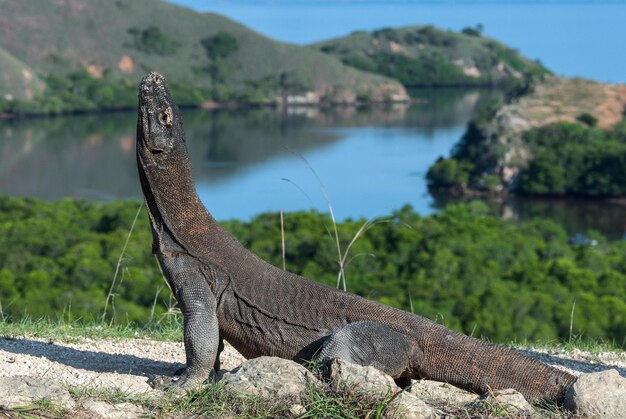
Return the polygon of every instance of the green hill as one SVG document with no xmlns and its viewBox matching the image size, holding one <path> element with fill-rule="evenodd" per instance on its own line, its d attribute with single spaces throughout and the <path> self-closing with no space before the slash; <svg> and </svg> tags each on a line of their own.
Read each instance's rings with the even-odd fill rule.
<svg viewBox="0 0 626 419">
<path fill-rule="evenodd" d="M 502 85 L 529 76 L 546 74 L 548 70 L 539 63 L 527 59 L 514 50 L 492 39 L 481 35 L 482 28 L 466 28 L 461 33 L 441 30 L 431 26 L 413 26 L 396 29 L 386 28 L 370 32 L 360 31 L 344 37 L 314 44 L 312 48 L 337 57 L 344 63 L 359 69 L 395 78 L 406 86 L 418 87 Z"/>
<path fill-rule="evenodd" d="M 205 101 L 267 102 L 285 100 L 316 102 L 320 100 L 349 102 L 361 98 L 381 100 L 405 97 L 404 88 L 395 81 L 359 71 L 344 65 L 335 58 L 308 48 L 276 42 L 224 17 L 210 13 L 201 13 L 155 0 L 71 0 L 65 1 L 33 0 L 26 2 L 0 1 L 0 49 L 0 70 L 20 63 L 33 69 L 33 76 L 41 78 L 47 84 L 46 97 L 33 104 L 20 104 L 8 109 L 59 111 L 70 109 L 111 108 L 134 106 L 135 97 L 134 88 L 142 75 L 151 70 L 162 72 L 179 91 L 179 102 L 196 104 Z M 7 90 L 8 82 L 1 81 L 0 99 L 8 93 L 22 99 L 29 98 Z"/>
<path fill-rule="evenodd" d="M 9 101 L 17 99 L 29 99 L 40 93 L 44 87 L 43 82 L 36 76 L 35 72 L 4 49 L 0 48 L 0 100 Z"/>
</svg>

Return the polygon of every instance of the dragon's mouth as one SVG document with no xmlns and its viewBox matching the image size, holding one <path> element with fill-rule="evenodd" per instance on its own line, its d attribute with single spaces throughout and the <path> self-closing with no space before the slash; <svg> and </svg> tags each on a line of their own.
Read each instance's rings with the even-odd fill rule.
<svg viewBox="0 0 626 419">
<path fill-rule="evenodd" d="M 139 94 L 139 104 L 142 109 L 147 109 L 152 110 L 157 109 L 159 102 L 169 102 L 169 96 L 165 77 L 158 73 L 152 72 L 145 76 L 140 83 Z M 167 106 L 162 107 L 167 109 Z"/>
</svg>

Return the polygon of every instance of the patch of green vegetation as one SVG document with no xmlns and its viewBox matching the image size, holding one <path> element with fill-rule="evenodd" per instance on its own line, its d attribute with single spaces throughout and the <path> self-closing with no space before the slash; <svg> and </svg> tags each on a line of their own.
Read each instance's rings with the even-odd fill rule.
<svg viewBox="0 0 626 419">
<path fill-rule="evenodd" d="M 201 39 L 200 43 L 205 50 L 207 56 L 211 62 L 204 70 L 210 75 L 213 85 L 224 83 L 227 79 L 229 71 L 229 67 L 225 59 L 234 53 L 239 49 L 237 38 L 230 33 L 222 30 L 215 35 Z"/>
<path fill-rule="evenodd" d="M 418 58 L 413 58 L 398 54 L 386 52 L 380 52 L 367 58 L 360 56 L 348 56 L 341 59 L 346 64 L 362 70 L 380 74 L 397 79 L 406 86 L 412 87 L 463 86 L 476 84 L 474 79 L 464 74 L 460 68 L 441 57 L 435 54 Z"/>
<path fill-rule="evenodd" d="M 502 157 L 505 151 L 504 147 L 491 141 L 487 137 L 485 127 L 502 104 L 502 99 L 497 99 L 484 103 L 477 111 L 473 118 L 468 124 L 465 132 L 458 143 L 454 147 L 450 158 L 440 157 L 427 171 L 426 178 L 430 188 L 440 188 L 461 191 L 468 187 L 490 190 L 488 186 L 494 183 L 492 178 L 482 177 L 483 173 L 488 172 L 489 168 L 494 167 Z M 513 95 L 510 90 L 507 95 Z"/>
<path fill-rule="evenodd" d="M 442 188 L 460 188 L 462 189 L 467 187 L 470 179 L 470 174 L 473 166 L 471 163 L 464 161 L 460 161 L 454 158 L 445 159 L 441 156 L 428 170 L 426 178 L 427 177 L 428 182 Z"/>
<path fill-rule="evenodd" d="M 25 100 L 31 95 L 36 95 L 41 93 L 44 87 L 44 83 L 30 68 L 7 51 L 0 47 L 0 74 L 3 74 L 0 78 L 0 113 L 3 112 L 6 105 L 14 100 Z M 29 78 L 24 76 L 29 74 Z"/>
<path fill-rule="evenodd" d="M 540 195 L 618 196 L 626 196 L 626 138 L 615 140 L 601 130 L 575 123 L 557 123 L 527 131 L 522 138 L 529 146 L 533 156 L 526 168 L 521 171 L 518 189 L 522 193 Z"/>
<path fill-rule="evenodd" d="M 313 45 L 322 52 L 336 56 L 346 64 L 362 70 L 395 78 L 408 87 L 482 86 L 499 85 L 509 86 L 523 82 L 525 77 L 540 78 L 550 72 L 539 63 L 531 61 L 522 56 L 516 51 L 494 40 L 482 36 L 483 28 L 480 24 L 473 28 L 466 28 L 460 33 L 441 30 L 431 26 L 424 26 L 400 28 L 384 28 L 370 32 L 356 32 L 344 37 Z"/>
<path fill-rule="evenodd" d="M 206 52 L 209 59 L 214 60 L 222 59 L 227 57 L 235 52 L 239 49 L 237 38 L 230 33 L 225 31 L 221 31 L 210 37 L 203 38 L 200 42 Z"/>
<path fill-rule="evenodd" d="M 130 47 L 142 52 L 149 54 L 155 54 L 164 56 L 175 54 L 180 46 L 180 42 L 176 41 L 165 35 L 161 28 L 157 26 L 152 25 L 144 29 L 142 29 L 135 27 L 131 27 L 126 31 L 132 36 L 132 42 L 126 44 Z"/>
<path fill-rule="evenodd" d="M 590 127 L 594 127 L 596 126 L 598 121 L 596 117 L 588 113 L 583 113 L 577 117 L 577 121 L 578 121 Z"/>
<path fill-rule="evenodd" d="M 137 104 L 136 85 L 126 80 L 109 73 L 99 78 L 94 77 L 84 70 L 80 70 L 67 76 L 51 75 L 45 78 L 46 90 L 32 100 L 17 100 L 9 102 L 0 102 L 0 110 L 16 115 L 23 115 L 46 114 L 51 115 L 78 112 L 117 110 L 128 110 L 136 108 Z M 170 89 L 177 102 L 181 106 L 197 105 L 211 97 L 211 90 L 207 88 L 201 88 L 174 82 L 170 84 Z"/>
<path fill-rule="evenodd" d="M 448 207 L 438 215 L 421 217 L 407 207 L 397 211 L 385 222 L 373 223 L 361 232 L 344 259 L 347 290 L 397 308 L 410 309 L 456 330 L 497 341 L 528 340 L 566 340 L 575 334 L 626 346 L 626 241 L 609 242 L 600 235 L 594 235 L 600 244 L 594 247 L 569 245 L 565 231 L 551 221 L 538 219 L 519 226 L 489 215 L 485 205 L 473 203 Z M 151 236 L 147 218 L 142 210 L 124 253 L 122 249 L 138 207 L 138 202 L 99 203 L 69 200 L 49 203 L 34 199 L 18 199 L 1 197 L 0 205 L 0 311 L 15 324 L 25 317 L 91 325 L 94 319 L 123 326 L 129 323 L 146 324 L 147 332 L 164 327 L 175 305 L 150 252 Z M 331 222 L 328 216 L 310 212 L 298 212 L 285 215 L 285 261 L 288 270 L 331 286 L 337 283 L 337 242 L 328 236 L 326 228 Z M 278 214 L 262 214 L 249 222 L 232 220 L 224 224 L 246 247 L 276 266 L 282 266 L 281 232 Z M 363 226 L 363 219 L 338 224 L 339 242 L 344 250 Z M 119 263 L 119 276 L 111 287 Z"/>
<path fill-rule="evenodd" d="M 568 340 L 552 341 L 542 341 L 532 342 L 526 341 L 511 343 L 511 347 L 519 349 L 532 348 L 530 349 L 556 350 L 566 352 L 571 352 L 575 350 L 585 351 L 592 354 L 596 354 L 610 352 L 622 353 L 625 349 L 614 341 L 607 341 L 599 339 L 587 339 L 580 335 L 572 335 Z"/>
<path fill-rule="evenodd" d="M 466 35 L 479 37 L 482 36 L 482 33 L 484 29 L 483 25 L 479 23 L 473 27 L 466 27 L 461 30 L 461 34 L 462 33 Z"/>
<path fill-rule="evenodd" d="M 183 325 L 182 316 L 179 312 L 169 314 L 158 321 L 141 324 L 131 322 L 123 323 L 116 323 L 104 322 L 100 319 L 92 319 L 88 321 L 81 319 L 76 319 L 69 322 L 62 318 L 52 319 L 48 317 L 35 319 L 27 316 L 11 321 L 5 318 L 0 318 L 0 336 L 9 339 L 19 337 L 31 337 L 45 339 L 57 342 L 78 342 L 87 339 L 148 339 L 166 341 L 182 341 L 182 331 Z"/>
<path fill-rule="evenodd" d="M 538 61 L 530 61 L 519 54 L 519 52 L 496 41 L 492 40 L 487 42 L 486 46 L 493 54 L 494 52 L 498 61 L 507 65 L 512 69 L 521 73 L 525 76 L 540 78 L 551 73 Z"/>
</svg>

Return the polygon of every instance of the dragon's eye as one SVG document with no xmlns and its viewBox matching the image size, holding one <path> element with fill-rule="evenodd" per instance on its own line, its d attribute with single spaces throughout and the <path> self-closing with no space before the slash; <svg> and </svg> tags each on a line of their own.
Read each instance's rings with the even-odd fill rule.
<svg viewBox="0 0 626 419">
<path fill-rule="evenodd" d="M 168 127 L 172 126 L 173 122 L 173 116 L 171 107 L 169 107 L 160 113 L 158 118 L 161 125 L 168 126 Z"/>
</svg>

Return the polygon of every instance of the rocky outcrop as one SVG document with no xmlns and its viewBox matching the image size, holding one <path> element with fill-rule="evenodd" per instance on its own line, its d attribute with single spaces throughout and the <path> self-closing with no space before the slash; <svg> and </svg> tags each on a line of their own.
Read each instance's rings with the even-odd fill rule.
<svg viewBox="0 0 626 419">
<path fill-rule="evenodd" d="M 530 147 L 523 139 L 523 134 L 531 129 L 542 127 L 559 122 L 577 122 L 583 115 L 597 120 L 596 126 L 601 129 L 607 129 L 622 121 L 626 107 L 626 85 L 604 84 L 577 78 L 547 77 L 542 81 L 529 87 L 527 92 L 494 110 L 481 112 L 470 122 L 468 130 L 455 150 L 454 157 L 447 162 L 455 160 L 461 164 L 468 164 L 473 167 L 472 171 L 459 186 L 464 193 L 471 194 L 483 192 L 515 192 L 519 184 L 519 175 L 533 158 L 533 153 Z M 430 186 L 448 188 L 448 184 L 439 180 L 435 172 L 438 163 L 440 168 L 444 167 L 445 158 L 432 166 L 429 174 Z"/>
<path fill-rule="evenodd" d="M 399 417 L 421 419 L 436 417 L 436 411 L 416 396 L 398 388 L 390 376 L 370 366 L 363 367 L 335 358 L 329 365 L 324 376 L 325 385 L 310 372 L 296 362 L 273 357 L 260 357 L 245 362 L 231 373 L 224 374 L 223 381 L 226 389 L 239 395 L 264 397 L 282 401 L 289 404 L 289 411 L 298 415 L 304 414 L 307 409 L 303 406 L 312 385 L 319 391 L 325 391 L 345 397 L 357 397 L 372 405 L 385 401 L 387 402 L 386 417 L 395 418 Z"/>
</svg>

